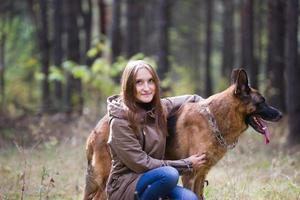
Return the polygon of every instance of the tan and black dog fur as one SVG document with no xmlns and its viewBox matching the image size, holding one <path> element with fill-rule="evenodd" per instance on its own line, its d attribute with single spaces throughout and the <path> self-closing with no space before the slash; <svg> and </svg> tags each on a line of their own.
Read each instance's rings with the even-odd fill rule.
<svg viewBox="0 0 300 200">
<path fill-rule="evenodd" d="M 264 97 L 254 89 L 249 86 L 246 72 L 242 69 L 237 69 L 232 72 L 232 85 L 224 91 L 211 96 L 203 101 L 195 103 L 188 103 L 182 106 L 175 116 L 168 119 L 169 135 L 166 150 L 166 159 L 182 159 L 196 153 L 207 153 L 207 161 L 204 166 L 196 170 L 189 174 L 184 174 L 182 178 L 184 186 L 193 190 L 201 200 L 203 197 L 203 189 L 206 175 L 213 166 L 224 156 L 227 151 L 226 145 L 221 145 L 220 141 L 216 137 L 216 129 L 222 134 L 222 138 L 228 146 L 236 142 L 240 135 L 251 125 L 256 131 L 266 135 L 266 128 L 262 120 L 271 121 L 278 121 L 281 117 L 281 113 L 277 110 L 266 103 Z M 105 192 L 105 186 L 109 173 L 111 162 L 108 147 L 106 143 L 108 138 L 109 132 L 108 117 L 104 116 L 100 121 L 88 138 L 86 148 L 88 164 L 84 200 L 91 199 L 97 200 L 100 199 L 106 199 Z M 212 127 L 207 115 L 203 113 L 203 108 L 208 108 L 215 121 L 216 127 Z"/>
</svg>

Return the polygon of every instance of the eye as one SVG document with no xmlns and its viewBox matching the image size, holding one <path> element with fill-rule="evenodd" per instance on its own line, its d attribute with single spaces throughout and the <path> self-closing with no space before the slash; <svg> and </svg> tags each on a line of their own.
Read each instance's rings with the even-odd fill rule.
<svg viewBox="0 0 300 200">
<path fill-rule="evenodd" d="M 154 83 L 154 81 L 155 80 L 151 79 L 150 78 L 149 83 Z"/>
<path fill-rule="evenodd" d="M 139 85 L 141 85 L 142 84 L 142 80 L 136 80 L 136 84 Z"/>
<path fill-rule="evenodd" d="M 263 98 L 262 97 L 259 101 L 259 102 L 256 103 L 256 106 L 259 106 L 265 103 L 265 99 Z"/>
</svg>

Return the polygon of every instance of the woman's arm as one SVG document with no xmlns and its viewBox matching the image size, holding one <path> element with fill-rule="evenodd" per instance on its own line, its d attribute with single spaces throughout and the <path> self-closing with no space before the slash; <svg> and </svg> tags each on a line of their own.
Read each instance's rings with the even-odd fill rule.
<svg viewBox="0 0 300 200">
<path fill-rule="evenodd" d="M 192 170 L 193 163 L 190 160 L 186 159 L 171 161 L 165 160 L 161 160 L 153 158 L 143 151 L 140 143 L 136 134 L 132 130 L 129 126 L 128 122 L 125 120 L 115 118 L 111 121 L 110 128 L 110 137 L 108 142 L 112 150 L 123 163 L 129 168 L 133 171 L 137 173 L 142 173 L 151 169 L 163 166 L 168 166 L 166 165 L 172 166 L 176 168 L 181 172 L 187 170 Z"/>
<path fill-rule="evenodd" d="M 174 115 L 184 103 L 193 102 L 198 102 L 204 99 L 200 96 L 195 94 L 193 95 L 186 95 L 171 97 L 162 99 L 162 103 L 165 105 L 166 111 L 166 116 L 168 117 Z"/>
</svg>

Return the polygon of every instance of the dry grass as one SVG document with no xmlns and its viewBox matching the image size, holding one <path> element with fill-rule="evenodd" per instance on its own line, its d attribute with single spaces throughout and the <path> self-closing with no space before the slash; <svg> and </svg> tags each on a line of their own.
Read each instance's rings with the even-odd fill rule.
<svg viewBox="0 0 300 200">
<path fill-rule="evenodd" d="M 300 152 L 292 154 L 284 153 L 278 147 L 269 145 L 264 145 L 261 137 L 253 136 L 254 133 L 250 133 L 252 136 L 244 136 L 240 142 L 237 148 L 230 152 L 212 169 L 207 177 L 210 183 L 210 184 L 205 190 L 207 199 L 212 200 L 230 200 L 234 199 L 253 200 L 300 200 L 300 173 L 299 169 L 300 165 Z"/>
<path fill-rule="evenodd" d="M 208 200 L 222 200 L 226 199 L 247 200 L 253 199 L 257 200 L 282 199 L 295 200 L 300 199 L 300 176 L 299 172 L 300 162 L 299 152 L 292 154 L 283 153 L 277 145 L 264 145 L 261 136 L 255 133 L 246 133 L 240 141 L 238 145 L 234 150 L 229 152 L 212 170 L 208 175 L 209 185 L 205 189 L 205 193 Z M 0 154 L 0 199 L 67 199 L 81 199 L 84 185 L 84 176 L 86 164 L 84 147 L 85 137 L 76 135 L 58 144 L 55 140 L 27 149 L 17 148 L 1 149 Z"/>
<path fill-rule="evenodd" d="M 75 139 L 71 139 L 56 147 L 48 144 L 44 148 L 20 150 L 14 149 L 8 150 L 0 153 L 0 193 L 3 199 L 81 199 L 82 191 L 83 191 L 85 167 L 86 166 L 84 148 L 84 142 L 78 143 Z M 24 188 L 23 195 L 22 192 L 22 188 Z"/>
</svg>

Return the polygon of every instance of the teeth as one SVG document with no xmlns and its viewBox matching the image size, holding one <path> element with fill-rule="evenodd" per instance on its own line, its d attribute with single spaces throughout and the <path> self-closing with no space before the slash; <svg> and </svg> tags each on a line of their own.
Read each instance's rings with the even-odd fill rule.
<svg viewBox="0 0 300 200">
<path fill-rule="evenodd" d="M 257 118 L 255 117 L 254 116 L 254 121 L 259 124 L 260 124 Z"/>
</svg>

